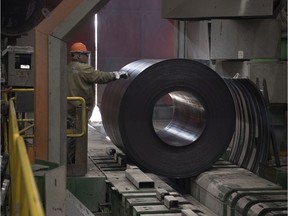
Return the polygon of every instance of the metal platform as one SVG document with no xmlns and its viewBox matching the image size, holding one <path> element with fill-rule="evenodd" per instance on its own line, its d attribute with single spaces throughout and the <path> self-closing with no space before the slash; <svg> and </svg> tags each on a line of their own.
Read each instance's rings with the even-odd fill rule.
<svg viewBox="0 0 288 216">
<path fill-rule="evenodd" d="M 143 173 L 138 167 L 131 164 L 124 154 L 107 139 L 101 124 L 94 124 L 94 127 L 89 127 L 89 132 L 88 141 L 89 139 L 88 152 L 89 160 L 93 162 L 95 166 L 103 173 L 106 178 L 106 186 L 107 202 L 105 205 L 100 203 L 103 211 L 108 209 L 107 215 L 116 216 L 143 215 L 166 216 L 172 215 L 179 216 L 185 215 L 190 216 L 198 215 L 217 216 L 213 212 L 200 203 L 189 194 L 180 194 L 172 187 L 165 182 L 165 179 L 150 173 Z"/>
<path fill-rule="evenodd" d="M 173 215 L 177 216 L 192 215 L 232 215 L 287 215 L 287 190 L 283 189 L 279 184 L 273 183 L 227 161 L 221 160 L 214 164 L 211 169 L 194 178 L 173 180 L 160 177 L 150 173 L 144 173 L 136 166 L 116 147 L 110 142 L 106 135 L 101 123 L 96 123 L 93 127 L 89 126 L 89 139 L 88 151 L 89 161 L 94 164 L 94 169 L 98 169 L 106 177 L 106 203 L 99 203 L 100 209 L 102 213 L 96 211 L 95 215 L 102 215 L 106 211 L 105 215 L 118 216 L 136 216 L 140 215 L 151 216 L 168 216 Z M 189 190 L 186 194 L 179 185 L 173 184 L 176 182 L 188 185 Z"/>
</svg>

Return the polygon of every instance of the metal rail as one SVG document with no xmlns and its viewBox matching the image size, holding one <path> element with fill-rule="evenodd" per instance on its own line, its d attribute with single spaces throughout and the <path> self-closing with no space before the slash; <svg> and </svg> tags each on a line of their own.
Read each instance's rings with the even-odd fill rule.
<svg viewBox="0 0 288 216">
<path fill-rule="evenodd" d="M 11 215 L 19 215 L 44 216 L 44 212 L 43 208 L 33 174 L 27 153 L 23 137 L 20 136 L 14 103 L 11 99 L 9 102 L 9 122 L 8 127 L 9 131 L 8 133 L 9 155 L 14 160 L 9 160 L 9 165 L 11 180 L 11 197 L 10 201 L 11 211 Z"/>
<path fill-rule="evenodd" d="M 5 144 L 5 152 L 7 152 L 12 160 L 9 161 L 9 171 L 11 178 L 11 186 L 10 207 L 11 215 L 23 215 L 40 216 L 45 215 L 37 187 L 36 185 L 28 155 L 29 149 L 26 149 L 24 138 L 34 138 L 34 134 L 25 134 L 25 132 L 34 127 L 34 119 L 17 119 L 17 117 L 14 103 L 15 99 L 14 97 L 8 100 L 8 93 L 15 92 L 33 92 L 35 89 L 11 89 L 3 94 L 3 98 L 9 105 L 9 113 L 8 120 L 5 124 L 4 128 Z M 81 97 L 67 97 L 67 100 L 74 101 L 80 101 L 82 112 L 81 132 L 77 133 L 67 134 L 67 137 L 82 137 L 86 132 L 86 101 Z M 18 122 L 30 123 L 32 124 L 19 130 Z"/>
<path fill-rule="evenodd" d="M 71 133 L 67 131 L 67 137 L 79 138 L 85 134 L 87 129 L 86 120 L 86 102 L 84 98 L 80 97 L 67 97 L 67 101 L 79 101 L 80 103 L 82 116 L 81 127 L 81 131 L 78 133 Z M 15 88 L 8 91 L 4 94 L 7 101 L 8 101 L 8 97 L 7 94 L 13 92 L 34 92 L 34 89 L 32 88 Z M 33 122 L 33 124 L 30 125 L 22 129 L 19 133 L 21 134 L 30 129 L 34 127 L 34 122 L 36 120 L 32 119 L 19 119 L 16 121 L 23 122 Z M 28 134 L 23 134 L 22 137 L 25 138 L 34 138 L 34 135 L 32 134 L 26 135 Z"/>
<path fill-rule="evenodd" d="M 67 100 L 70 101 L 80 101 L 81 105 L 82 118 L 81 125 L 81 132 L 79 133 L 67 133 L 67 137 L 71 137 L 76 138 L 83 136 L 86 132 L 87 125 L 86 120 L 86 104 L 85 100 L 81 97 L 67 97 Z"/>
</svg>

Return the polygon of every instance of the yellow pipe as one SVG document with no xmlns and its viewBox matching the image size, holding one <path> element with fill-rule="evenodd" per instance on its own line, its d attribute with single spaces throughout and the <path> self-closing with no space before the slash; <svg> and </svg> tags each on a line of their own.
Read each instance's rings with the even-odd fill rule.
<svg viewBox="0 0 288 216">
<path fill-rule="evenodd" d="M 34 135 L 30 134 L 32 135 L 22 135 L 23 138 L 28 138 L 26 139 L 30 138 L 34 138 Z"/>
<path fill-rule="evenodd" d="M 18 122 L 34 122 L 34 119 L 17 119 Z"/>
<path fill-rule="evenodd" d="M 80 101 L 81 105 L 82 118 L 81 127 L 81 132 L 79 133 L 73 134 L 69 133 L 68 132 L 67 137 L 71 137 L 76 138 L 83 136 L 86 132 L 87 128 L 86 121 L 86 101 L 81 97 L 67 97 L 67 100 L 70 101 Z M 9 91 L 11 92 L 32 92 L 35 90 L 32 88 L 14 88 Z M 19 119 L 16 121 L 23 122 L 33 122 L 36 120 L 32 119 Z M 28 135 L 24 135 L 24 137 L 27 137 L 31 138 L 35 136 Z M 27 130 L 28 129 L 23 129 L 20 133 L 20 134 Z M 6 94 L 5 92 L 6 98 L 8 100 L 7 92 Z M 10 99 L 15 101 L 15 97 L 14 97 Z M 27 128 L 30 129 L 31 127 Z"/>
<path fill-rule="evenodd" d="M 86 104 L 85 100 L 81 97 L 67 97 L 67 100 L 70 101 L 80 101 L 81 105 L 82 120 L 81 125 L 81 129 L 82 127 L 81 133 L 75 134 L 69 134 L 68 132 L 67 137 L 72 137 L 74 138 L 83 136 L 86 132 L 87 128 L 85 127 L 87 127 L 86 122 Z"/>
<path fill-rule="evenodd" d="M 25 192 L 27 195 L 29 207 L 27 212 L 29 212 L 30 210 L 31 215 L 44 215 L 41 202 L 36 185 L 34 177 L 32 172 L 30 163 L 28 157 L 23 138 L 20 135 L 17 140 L 18 145 L 19 149 L 19 157 L 23 176 L 25 176 L 23 180 L 24 187 L 26 190 Z M 22 156 L 25 155 L 25 157 Z"/>
<path fill-rule="evenodd" d="M 70 101 L 80 101 L 81 105 L 82 118 L 81 127 L 81 132 L 79 133 L 74 134 L 70 133 L 67 134 L 67 137 L 71 137 L 76 138 L 83 136 L 86 132 L 87 128 L 86 121 L 86 101 L 81 97 L 67 97 L 67 100 Z M 11 92 L 33 92 L 34 90 L 33 88 L 29 89 L 25 88 L 14 88 L 9 91 Z M 34 119 L 18 119 L 19 122 L 26 122 L 35 121 Z M 32 138 L 35 136 L 31 135 L 24 135 L 25 138 Z M 24 130 L 24 129 L 19 133 L 21 134 Z M 15 100 L 15 97 L 13 97 L 12 100 Z M 7 93 L 5 93 L 6 95 L 7 97 Z M 31 127 L 27 128 L 30 129 Z"/>
<path fill-rule="evenodd" d="M 13 88 L 13 90 L 12 88 L 10 92 L 32 92 L 35 90 L 32 88 Z"/>
<path fill-rule="evenodd" d="M 34 127 L 34 124 L 32 124 L 19 131 L 19 134 L 21 134 L 30 129 Z"/>
<path fill-rule="evenodd" d="M 38 191 L 36 185 L 35 181 L 27 153 L 24 141 L 20 135 L 13 100 L 9 100 L 9 153 L 11 160 L 9 160 L 9 165 L 11 180 L 11 210 L 11 215 L 23 215 L 40 216 L 44 216 L 44 212 Z"/>
</svg>

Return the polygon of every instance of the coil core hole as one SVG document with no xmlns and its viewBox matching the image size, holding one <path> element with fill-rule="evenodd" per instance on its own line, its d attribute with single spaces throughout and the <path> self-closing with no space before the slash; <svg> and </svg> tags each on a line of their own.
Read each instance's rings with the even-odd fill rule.
<svg viewBox="0 0 288 216">
<path fill-rule="evenodd" d="M 172 146 L 178 147 L 190 145 L 194 142 L 200 137 L 204 130 L 206 125 L 206 113 L 205 108 L 198 98 L 194 95 L 188 92 L 182 91 L 173 91 L 160 97 L 157 101 L 154 106 L 152 120 L 153 127 L 155 132 L 160 139 L 165 143 Z"/>
</svg>

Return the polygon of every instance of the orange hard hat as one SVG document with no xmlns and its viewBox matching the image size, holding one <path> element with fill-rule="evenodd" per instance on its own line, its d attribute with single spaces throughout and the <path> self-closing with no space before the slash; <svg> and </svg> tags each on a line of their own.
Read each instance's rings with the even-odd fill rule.
<svg viewBox="0 0 288 216">
<path fill-rule="evenodd" d="M 87 49 L 86 45 L 84 45 L 84 44 L 80 42 L 77 42 L 75 43 L 71 46 L 70 51 L 72 53 L 78 52 L 79 53 L 85 53 L 89 52 Z"/>
</svg>

